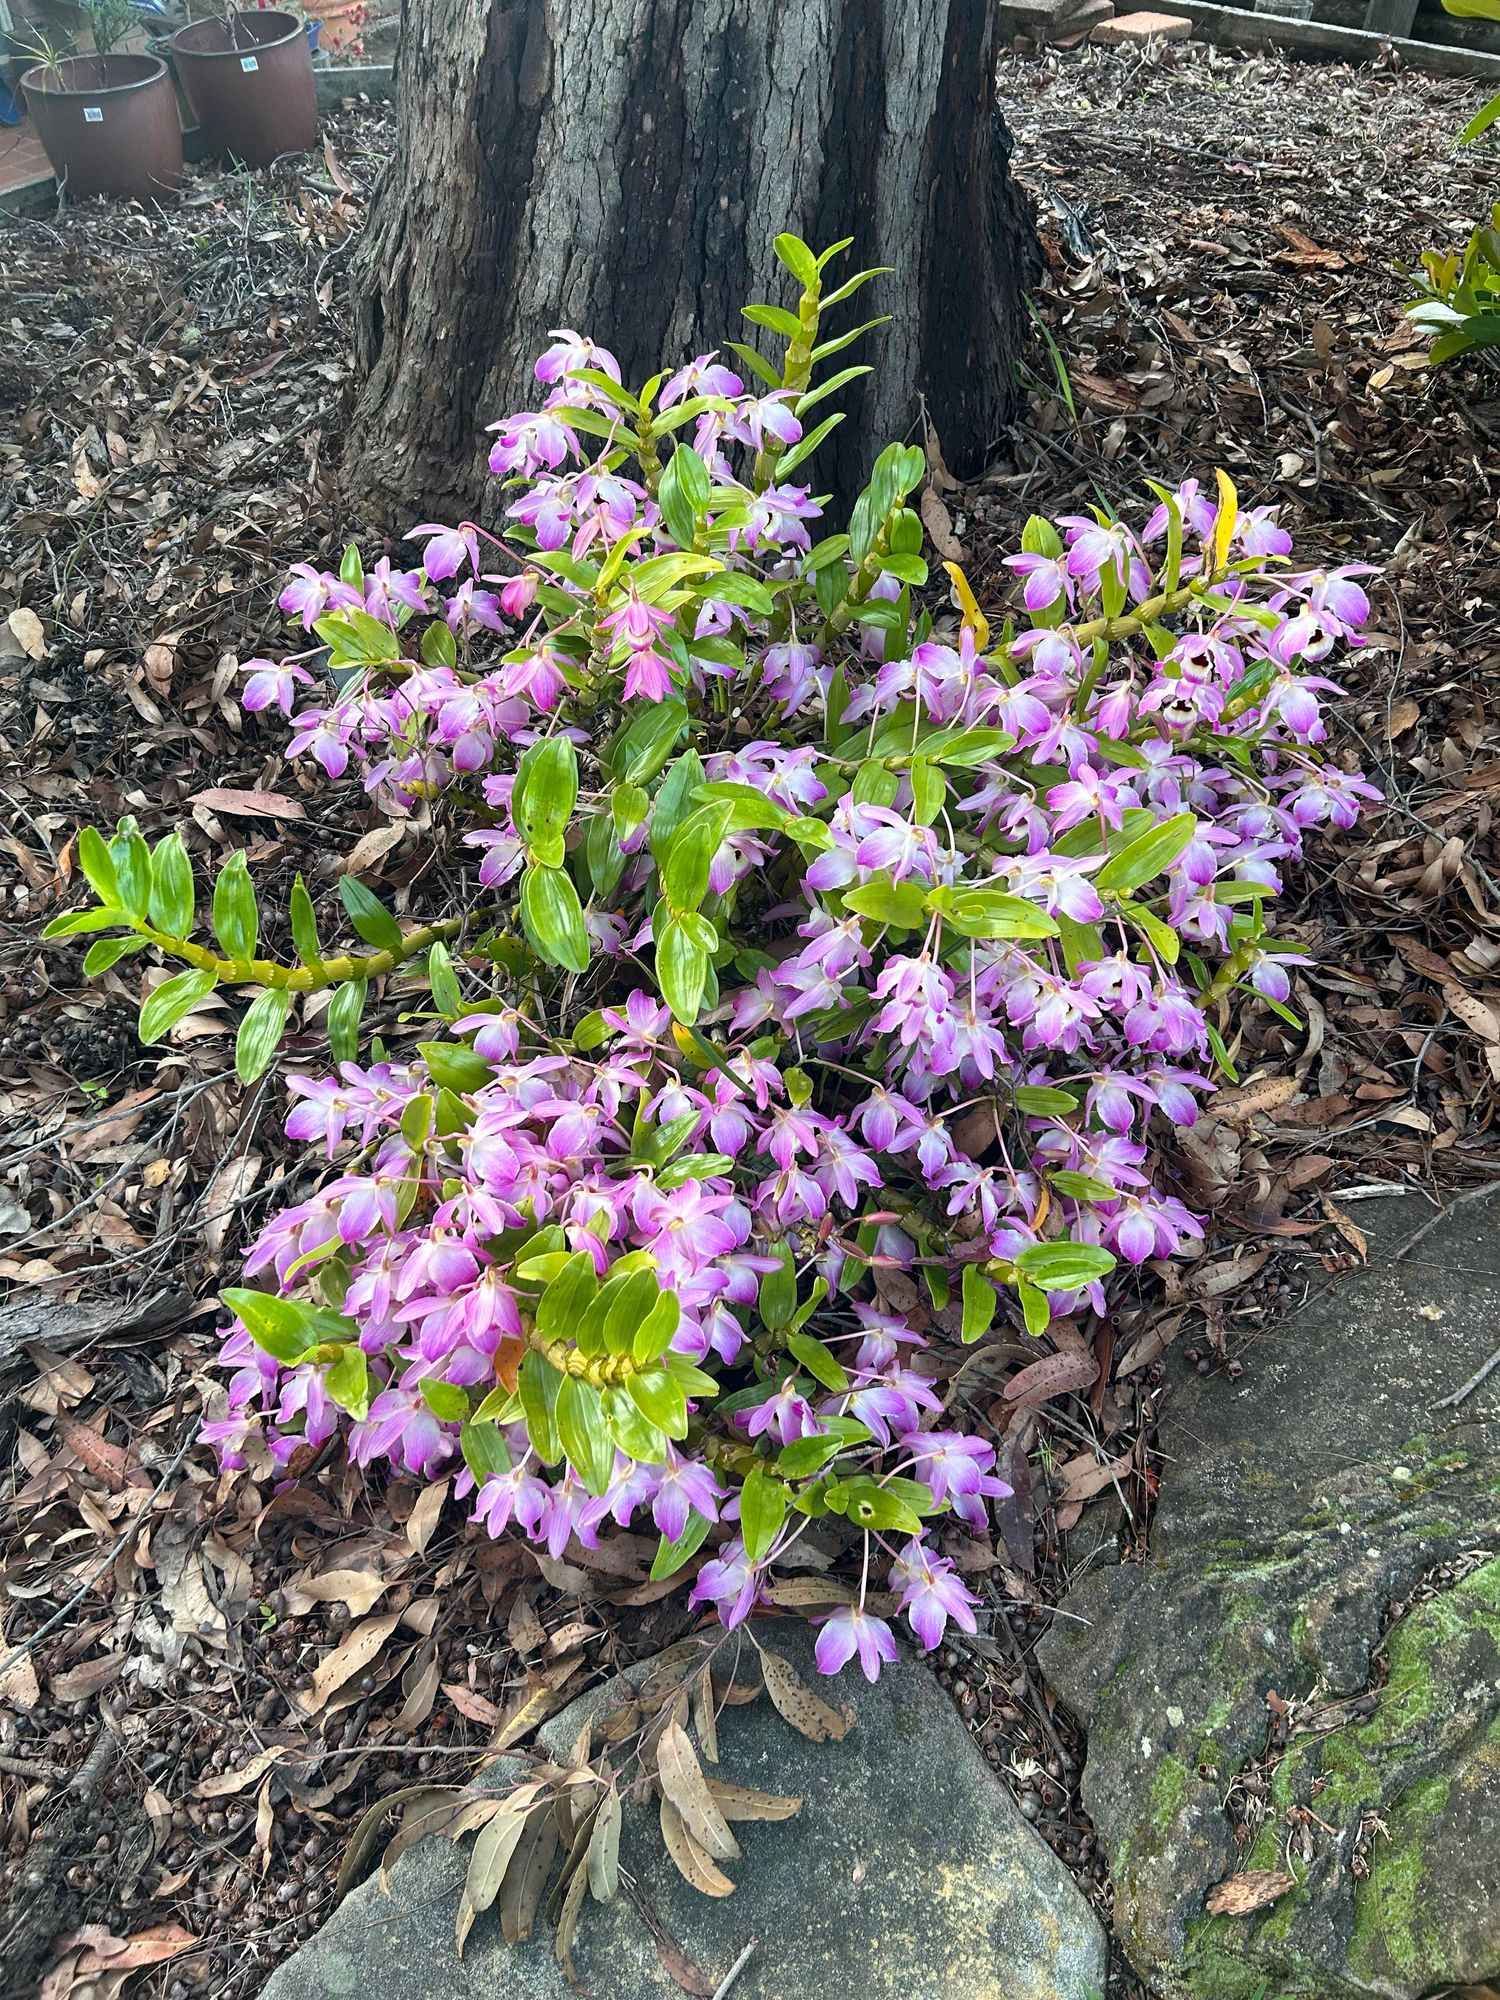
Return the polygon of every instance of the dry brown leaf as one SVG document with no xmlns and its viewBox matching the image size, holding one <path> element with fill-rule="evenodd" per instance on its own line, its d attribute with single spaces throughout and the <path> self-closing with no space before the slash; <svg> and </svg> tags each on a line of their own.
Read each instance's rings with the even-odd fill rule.
<svg viewBox="0 0 1500 2000">
<path fill-rule="evenodd" d="M 676 1808 L 690 1834 L 713 1859 L 721 1861 L 737 1859 L 741 1851 L 713 1797 L 692 1744 L 680 1724 L 669 1719 L 657 1743 L 657 1769 L 663 1792 Z"/>
<path fill-rule="evenodd" d="M 1457 969 L 1450 961 L 1414 940 L 1397 938 L 1395 942 L 1396 949 L 1402 958 L 1413 970 L 1443 986 L 1453 983 L 1458 976 Z"/>
<path fill-rule="evenodd" d="M 70 454 L 70 461 L 74 483 L 79 496 L 86 500 L 96 499 L 102 490 L 102 483 L 89 466 L 88 447 L 90 435 L 98 442 L 97 435 L 91 426 L 76 438 Z"/>
<path fill-rule="evenodd" d="M 1500 1018 L 1492 1008 L 1476 997 L 1449 983 L 1443 987 L 1443 997 L 1449 1009 L 1457 1019 L 1489 1045 L 1500 1045 Z"/>
<path fill-rule="evenodd" d="M 1191 1297 L 1202 1300 L 1218 1297 L 1235 1290 L 1250 1280 L 1268 1261 L 1271 1253 L 1269 1248 L 1260 1248 L 1222 1259 L 1202 1260 L 1191 1268 L 1184 1290 Z"/>
<path fill-rule="evenodd" d="M 1407 732 L 1419 721 L 1421 712 L 1419 704 L 1410 697 L 1405 697 L 1393 704 L 1386 720 L 1386 734 L 1389 739 L 1394 739 Z"/>
<path fill-rule="evenodd" d="M 176 665 L 175 644 L 157 640 L 144 649 L 143 661 L 146 677 L 153 690 L 161 695 L 167 693 L 170 689 Z"/>
<path fill-rule="evenodd" d="M 240 816 L 302 819 L 306 817 L 305 809 L 299 801 L 283 794 L 255 789 L 211 787 L 190 796 L 188 803 L 202 807 L 212 812 Z"/>
<path fill-rule="evenodd" d="M 54 1700 L 61 1703 L 89 1700 L 119 1679 L 127 1663 L 124 1653 L 92 1660 L 54 1677 L 49 1685 Z"/>
<path fill-rule="evenodd" d="M 435 1646 L 429 1641 L 427 1645 L 420 1648 L 406 1669 L 402 1681 L 403 1704 L 390 1725 L 395 1734 L 409 1735 L 418 1730 L 432 1712 L 440 1682 L 440 1667 Z"/>
<path fill-rule="evenodd" d="M 1006 1382 L 1001 1393 L 1005 1401 L 1014 1402 L 1024 1398 L 1045 1398 L 1091 1386 L 1099 1374 L 1098 1364 L 1090 1354 L 1060 1353 L 1044 1356 L 1022 1368 Z"/>
<path fill-rule="evenodd" d="M 618 1793 L 612 1784 L 605 1793 L 595 1816 L 588 1846 L 585 1866 L 590 1891 L 596 1901 L 606 1903 L 617 1895 L 619 1883 L 619 1844 L 624 1810 Z"/>
<path fill-rule="evenodd" d="M 25 607 L 18 607 L 9 613 L 7 621 L 8 628 L 26 656 L 33 661 L 44 659 L 47 649 L 44 629 L 41 620 L 35 611 Z"/>
<path fill-rule="evenodd" d="M 391 1579 L 381 1576 L 376 1570 L 361 1568 L 338 1568 L 315 1575 L 300 1576 L 287 1583 L 283 1592 L 289 1617 L 304 1615 L 313 1605 L 321 1603 L 343 1603 L 355 1619 L 365 1617 L 390 1586 Z"/>
<path fill-rule="evenodd" d="M 285 1753 L 283 1746 L 272 1746 L 260 1751 L 242 1768 L 221 1773 L 213 1773 L 202 1780 L 196 1788 L 198 1796 L 208 1798 L 226 1797 L 248 1789 L 255 1785 Z"/>
<path fill-rule="evenodd" d="M 263 1876 L 267 1873 L 271 1862 L 275 1813 L 271 1798 L 272 1777 L 268 1774 L 261 1784 L 257 1798 L 255 1825 L 255 1843 L 259 1856 L 257 1872 Z"/>
<path fill-rule="evenodd" d="M 569 1880 L 558 1917 L 554 1938 L 554 1955 L 570 1987 L 581 1993 L 587 1992 L 578 1977 L 572 1958 L 572 1950 L 582 1906 L 589 1884 L 586 1867 L 577 1865 Z"/>
<path fill-rule="evenodd" d="M 443 1683 L 443 1690 L 455 1708 L 467 1719 L 487 1728 L 496 1728 L 503 1720 L 503 1711 L 487 1698 L 462 1683 Z"/>
<path fill-rule="evenodd" d="M 767 1692 L 780 1715 L 800 1733 L 814 1741 L 842 1740 L 853 1726 L 854 1714 L 850 1707 L 834 1708 L 808 1687 L 789 1660 L 756 1642 Z"/>
<path fill-rule="evenodd" d="M 396 846 L 403 837 L 407 822 L 400 820 L 378 824 L 361 836 L 342 863 L 341 872 L 350 875 L 359 875 L 370 869 Z"/>
<path fill-rule="evenodd" d="M 107 1200 L 96 1205 L 92 1219 L 94 1236 L 104 1248 L 118 1255 L 144 1248 L 146 1241 L 117 1204 Z"/>
<path fill-rule="evenodd" d="M 71 1994 L 78 2000 L 100 2000 L 119 1994 L 131 1974 L 145 1967 L 171 1961 L 197 1946 L 198 1939 L 178 1924 L 168 1923 L 152 1926 L 127 1938 L 116 1937 L 101 1925 L 90 1925 L 57 1940 L 55 1950 L 61 1955 L 40 1983 L 37 2000 L 64 2000 Z"/>
<path fill-rule="evenodd" d="M 1294 1876 L 1280 1870 L 1248 1870 L 1227 1878 L 1211 1887 L 1205 1899 L 1205 1909 L 1210 1916 L 1245 1916 L 1273 1904 L 1295 1886 Z"/>
<path fill-rule="evenodd" d="M 559 1843 L 558 1825 L 550 1802 L 532 1809 L 512 1867 L 508 1870 L 500 1895 L 502 1934 L 509 1945 L 528 1940 L 532 1935 L 536 1914 Z"/>
<path fill-rule="evenodd" d="M 1080 399 L 1098 407 L 1123 413 L 1133 413 L 1141 408 L 1140 395 L 1129 383 L 1104 376 L 1085 368 L 1072 367 L 1069 371 L 1069 381 L 1075 393 Z"/>
<path fill-rule="evenodd" d="M 561 1690 L 544 1684 L 533 1689 L 521 1702 L 497 1731 L 489 1748 L 499 1751 L 511 1748 L 533 1730 L 562 1704 Z"/>
<path fill-rule="evenodd" d="M 118 1492 L 124 1489 L 133 1464 L 123 1448 L 106 1441 L 91 1425 L 60 1412 L 54 1418 L 55 1426 L 63 1441 L 78 1460 L 92 1473 L 105 1480 L 112 1490 Z"/>
<path fill-rule="evenodd" d="M 169 1547 L 159 1534 L 154 1543 L 161 1607 L 169 1613 L 173 1631 L 191 1636 L 223 1635 L 226 1630 L 226 1616 L 208 1591 L 200 1555 L 196 1550 Z"/>
<path fill-rule="evenodd" d="M 524 1586 L 514 1595 L 507 1619 L 507 1637 L 515 1652 L 529 1654 L 540 1651 L 546 1643 L 546 1633 L 534 1605 L 535 1586 Z"/>
<path fill-rule="evenodd" d="M 766 1587 L 762 1595 L 767 1602 L 780 1608 L 801 1610 L 824 1609 L 858 1602 L 858 1592 L 853 1587 L 835 1579 L 812 1575 L 779 1578 Z"/>
<path fill-rule="evenodd" d="M 599 1637 L 599 1627 L 586 1620 L 572 1620 L 561 1626 L 547 1638 L 547 1652 L 555 1658 L 562 1656 Z"/>
<path fill-rule="evenodd" d="M 1376 1113 L 1378 1122 L 1393 1125 L 1423 1133 L 1431 1133 L 1434 1128 L 1431 1116 L 1417 1106 L 1409 1104 Z"/>
<path fill-rule="evenodd" d="M 1135 1340 L 1122 1358 L 1116 1362 L 1114 1373 L 1116 1380 L 1123 1380 L 1158 1359 L 1181 1331 L 1184 1315 L 1178 1313 L 1167 1317 L 1148 1329 Z"/>
<path fill-rule="evenodd" d="M 1296 1079 L 1290 1076 L 1274 1076 L 1257 1080 L 1237 1089 L 1217 1093 L 1212 1100 L 1213 1115 L 1237 1125 L 1244 1125 L 1255 1115 L 1278 1109 L 1288 1104 L 1299 1095 L 1300 1087 Z"/>
<path fill-rule="evenodd" d="M 724 1898 L 734 1893 L 736 1884 L 715 1865 L 713 1860 L 693 1838 L 670 1799 L 664 1795 L 660 1803 L 660 1824 L 668 1855 L 688 1883 L 703 1894 L 716 1898 Z"/>
<path fill-rule="evenodd" d="M 405 1524 L 406 1540 L 416 1555 L 424 1554 L 438 1523 L 449 1489 L 449 1482 L 446 1478 L 423 1488 Z"/>
<path fill-rule="evenodd" d="M 482 1912 L 491 1906 L 499 1892 L 506 1873 L 525 1833 L 531 1808 L 529 1803 L 519 1807 L 507 1801 L 500 1804 L 477 1835 L 471 1852 L 464 1897 L 471 1912 Z"/>
<path fill-rule="evenodd" d="M 342 171 L 330 138 L 325 132 L 322 139 L 322 148 L 325 164 L 330 179 L 344 196 L 353 196 L 356 191 Z"/>
<path fill-rule="evenodd" d="M 76 1162 L 89 1160 L 106 1151 L 123 1145 L 131 1136 L 144 1115 L 146 1106 L 162 1094 L 159 1086 L 151 1085 L 128 1092 L 113 1105 L 107 1115 L 83 1128 L 71 1148 L 72 1159 Z"/>
<path fill-rule="evenodd" d="M 295 1697 L 305 1715 L 315 1715 L 349 1679 L 364 1672 L 377 1657 L 399 1622 L 402 1614 L 395 1612 L 369 1619 L 356 1626 L 320 1663 L 314 1673 L 311 1687 Z"/>
<path fill-rule="evenodd" d="M 941 560 L 962 563 L 967 559 L 967 551 L 954 532 L 951 513 L 932 485 L 923 488 L 919 504 L 922 519 L 934 548 Z"/>
<path fill-rule="evenodd" d="M 16 1709 L 28 1711 L 36 1707 L 41 1699 L 40 1686 L 31 1655 L 25 1654 L 0 1674 L 0 1704 Z M 10 1651 L 0 1637 L 0 1652 Z"/>
<path fill-rule="evenodd" d="M 774 1794 L 710 1777 L 708 1781 L 709 1790 L 726 1821 L 780 1821 L 796 1816 L 800 1811 L 804 1802 L 801 1797 Z"/>
<path fill-rule="evenodd" d="M 252 1151 L 230 1161 L 213 1176 L 201 1202 L 203 1215 L 202 1240 L 209 1257 L 215 1260 L 221 1255 L 226 1237 L 238 1207 L 253 1190 L 264 1167 L 264 1157 L 260 1152 Z"/>
<path fill-rule="evenodd" d="M 1323 1195 L 1320 1204 L 1324 1213 L 1337 1229 L 1339 1233 L 1351 1246 L 1362 1261 L 1368 1261 L 1368 1242 L 1365 1234 L 1343 1210 L 1329 1196 Z"/>
<path fill-rule="evenodd" d="M 690 1684 L 692 1720 L 702 1757 L 715 1764 L 719 1761 L 716 1706 L 711 1667 L 707 1663 Z"/>
<path fill-rule="evenodd" d="M 1290 223 L 1278 222 L 1275 226 L 1277 232 L 1292 247 L 1289 251 L 1272 253 L 1272 261 L 1296 267 L 1338 270 L 1346 269 L 1351 260 L 1344 253 L 1319 246 L 1303 232 Z"/>
<path fill-rule="evenodd" d="M 931 482 L 939 492 L 952 492 L 961 490 L 961 483 L 952 474 L 946 463 L 937 431 L 924 413 L 924 450 Z"/>
<path fill-rule="evenodd" d="M 1100 1463 L 1090 1454 L 1080 1454 L 1058 1469 L 1064 1485 L 1058 1497 L 1058 1507 L 1083 1502 L 1123 1481 L 1131 1470 L 1131 1455 L 1127 1452 L 1114 1460 Z"/>
</svg>

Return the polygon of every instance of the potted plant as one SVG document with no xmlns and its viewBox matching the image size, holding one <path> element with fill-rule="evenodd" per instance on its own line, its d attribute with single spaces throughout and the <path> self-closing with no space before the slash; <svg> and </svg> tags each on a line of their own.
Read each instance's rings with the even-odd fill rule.
<svg viewBox="0 0 1500 2000">
<path fill-rule="evenodd" d="M 311 31 L 315 28 L 327 35 L 327 48 L 343 58 L 359 61 L 364 54 L 363 33 L 371 11 L 366 0 L 301 0 L 302 11 L 309 17 Z"/>
<path fill-rule="evenodd" d="M 316 88 L 311 51 L 303 21 L 289 11 L 232 8 L 226 14 L 209 16 L 176 31 L 170 41 L 179 79 L 205 136 L 217 151 L 251 166 L 264 166 L 284 154 L 309 150 L 316 142 L 318 129 Z"/>
<path fill-rule="evenodd" d="M 261 11 L 275 10 L 288 13 L 301 22 L 316 63 L 320 55 L 320 40 L 324 25 L 320 9 L 311 9 L 301 0 L 254 0 L 254 6 Z M 321 58 L 326 65 L 326 53 Z"/>
<path fill-rule="evenodd" d="M 153 55 L 120 51 L 117 45 L 135 24 L 135 12 L 126 0 L 94 0 L 83 9 L 92 28 L 93 51 L 63 55 L 40 43 L 32 52 L 39 58 L 20 78 L 27 106 L 58 182 L 73 196 L 100 194 L 157 201 L 177 191 L 183 172 L 181 128 L 173 89 L 165 64 Z"/>
</svg>

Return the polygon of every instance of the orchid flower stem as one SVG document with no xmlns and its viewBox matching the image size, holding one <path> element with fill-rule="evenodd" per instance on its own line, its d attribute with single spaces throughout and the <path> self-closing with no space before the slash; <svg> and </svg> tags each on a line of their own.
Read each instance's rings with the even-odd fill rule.
<svg viewBox="0 0 1500 2000">
<path fill-rule="evenodd" d="M 174 938 L 148 924 L 121 917 L 132 930 L 163 951 L 200 970 L 213 972 L 219 984 L 250 985 L 307 993 L 353 981 L 368 981 L 385 975 L 438 942 L 444 942 L 460 933 L 471 919 L 465 916 L 422 927 L 406 934 L 400 945 L 365 956 L 343 955 L 292 968 L 268 959 L 227 959 L 184 938 Z"/>
<path fill-rule="evenodd" d="M 1094 656 L 1073 703 L 1075 717 L 1086 712 L 1107 661 L 1109 644 L 1135 635 L 1147 626 L 1180 609 L 1194 598 L 1195 586 L 1190 584 L 1173 590 L 1166 590 L 1140 604 L 1134 612 L 1101 617 L 1074 628 L 1071 635 L 1080 652 L 1087 646 L 1094 647 Z"/>
<path fill-rule="evenodd" d="M 528 1347 L 540 1355 L 560 1374 L 570 1375 L 597 1389 L 618 1385 L 631 1375 L 643 1372 L 629 1353 L 585 1356 L 580 1349 L 564 1340 L 550 1341 L 531 1324 L 524 1333 Z"/>
<path fill-rule="evenodd" d="M 818 646 L 825 650 L 845 631 L 853 620 L 859 606 L 867 600 L 883 569 L 883 559 L 889 552 L 889 535 L 891 523 L 889 519 L 882 526 L 871 549 L 856 571 L 843 598 L 824 622 L 818 633 Z"/>
<path fill-rule="evenodd" d="M 801 293 L 798 310 L 798 332 L 789 343 L 783 367 L 782 389 L 795 392 L 790 406 L 795 410 L 797 400 L 810 386 L 813 349 L 816 343 L 821 312 L 821 284 L 817 279 Z M 785 447 L 780 438 L 768 438 L 755 459 L 752 477 L 753 490 L 758 494 L 774 481 L 776 469 Z"/>
</svg>

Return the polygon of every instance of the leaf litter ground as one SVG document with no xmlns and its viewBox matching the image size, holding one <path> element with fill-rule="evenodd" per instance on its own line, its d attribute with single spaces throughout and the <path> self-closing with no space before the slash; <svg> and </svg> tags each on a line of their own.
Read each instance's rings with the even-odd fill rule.
<svg viewBox="0 0 1500 2000">
<path fill-rule="evenodd" d="M 443 1489 L 368 1488 L 334 1457 L 276 1497 L 222 1484 L 192 1437 L 210 1380 L 212 1294 L 262 1213 L 294 1192 L 274 1077 L 247 1097 L 232 1085 L 228 1007 L 197 1009 L 164 1053 L 137 1049 L 127 981 L 81 982 L 79 955 L 37 948 L 40 924 L 71 897 L 73 828 L 135 811 L 149 832 L 184 817 L 203 853 L 244 847 L 267 888 L 300 868 L 327 898 L 342 852 L 403 909 L 453 908 L 459 872 L 425 825 L 393 835 L 352 791 L 309 786 L 231 701 L 237 661 L 277 644 L 277 581 L 291 560 L 328 558 L 348 530 L 335 496 L 349 364 L 348 265 L 389 127 L 378 109 L 337 114 L 323 155 L 263 177 L 198 170 L 172 213 L 89 205 L 48 221 L 5 220 L 0 673 L 1 1116 L 8 1136 L 0 1212 L 0 1942 L 4 1996 L 251 1994 L 326 1912 L 347 1835 L 372 1802 L 405 1785 L 460 1779 L 600 1673 L 674 1642 L 687 1626 L 680 1600 L 644 1582 L 651 1549 L 632 1537 L 561 1562 L 471 1537 Z M 1284 920 L 1314 958 L 1295 994 L 1301 1028 L 1251 1016 L 1235 1050 L 1241 1080 L 1163 1165 L 1180 1192 L 1216 1218 L 1202 1258 L 1146 1277 L 1107 1324 L 940 1361 L 952 1392 L 988 1415 L 1017 1490 L 994 1542 L 954 1548 L 994 1611 L 978 1640 L 939 1654 L 938 1671 L 1019 1804 L 1108 1912 L 1108 1883 L 1075 1791 L 1082 1746 L 1030 1665 L 1030 1646 L 1072 1568 L 1144 1551 L 1158 1479 L 1153 1421 L 1174 1369 L 1254 1371 L 1257 1332 L 1366 1254 L 1358 1199 L 1391 1187 L 1475 1200 L 1500 1181 L 1491 1129 L 1500 1082 L 1500 662 L 1494 374 L 1427 375 L 1401 318 L 1397 261 L 1460 239 L 1486 202 L 1480 166 L 1450 149 L 1479 92 L 1416 75 L 1231 56 L 1188 46 L 1151 58 L 1093 49 L 1006 57 L 1001 89 L 1048 251 L 1025 419 L 977 487 L 954 488 L 932 439 L 928 527 L 994 596 L 1027 513 L 1128 501 L 1142 481 L 1229 469 L 1247 500 L 1280 500 L 1305 555 L 1382 563 L 1377 640 L 1349 674 L 1341 741 L 1387 789 L 1386 812 L 1320 851 Z"/>
</svg>

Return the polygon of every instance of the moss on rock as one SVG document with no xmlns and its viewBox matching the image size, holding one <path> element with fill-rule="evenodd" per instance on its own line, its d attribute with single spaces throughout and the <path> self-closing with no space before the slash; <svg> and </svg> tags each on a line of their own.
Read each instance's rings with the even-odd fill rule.
<svg viewBox="0 0 1500 2000">
<path fill-rule="evenodd" d="M 1259 1345 L 1253 1385 L 1179 1377 L 1161 1431 L 1170 1464 L 1146 1562 L 1088 1574 L 1038 1650 L 1046 1674 L 1090 1732 L 1083 1792 L 1114 1875 L 1117 1930 L 1130 1960 L 1165 2000 L 1280 2000 L 1414 2000 L 1443 1982 L 1480 1984 L 1500 1967 L 1500 1565 L 1487 1561 L 1454 1587 L 1417 1603 L 1379 1652 L 1389 1603 L 1405 1601 L 1441 1563 L 1459 1569 L 1471 1550 L 1500 1548 L 1500 1379 L 1493 1376 L 1453 1420 L 1413 1435 L 1413 1412 L 1432 1409 L 1492 1351 L 1500 1310 L 1500 1235 L 1456 1215 L 1432 1234 L 1419 1258 L 1379 1261 L 1380 1225 L 1370 1266 L 1278 1327 Z M 1235 1774 L 1261 1764 L 1270 1691 L 1292 1704 L 1302 1725 L 1274 1770 L 1264 1820 L 1250 1843 L 1238 1843 L 1222 1806 Z M 1245 1918 L 1206 1918 L 1208 1889 L 1245 1868 L 1291 1868 L 1295 1886 L 1273 1905 Z M 1398 1202 L 1375 1211 L 1397 1243 L 1427 1214 Z M 1335 1711 L 1367 1688 L 1377 1694 L 1373 1711 Z M 1443 1339 L 1432 1337 L 1433 1306 L 1444 1318 Z"/>
</svg>

